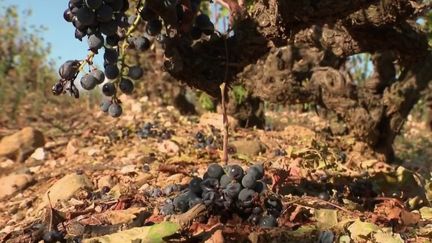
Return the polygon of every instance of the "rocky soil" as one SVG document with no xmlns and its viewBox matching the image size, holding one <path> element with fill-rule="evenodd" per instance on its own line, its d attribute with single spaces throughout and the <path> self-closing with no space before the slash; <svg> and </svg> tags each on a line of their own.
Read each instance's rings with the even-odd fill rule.
<svg viewBox="0 0 432 243">
<path fill-rule="evenodd" d="M 11 124 L 0 131 L 0 242 L 38 242 L 42 240 L 54 242 L 57 234 L 71 242 L 140 242 L 299 242 L 423 242 L 429 242 L 432 237 L 432 214 L 431 153 L 432 136 L 427 132 L 423 123 L 409 121 L 396 146 L 400 160 L 389 165 L 378 160 L 365 159 L 360 155 L 346 154 L 322 133 L 328 125 L 314 114 L 288 111 L 266 113 L 268 124 L 265 130 L 240 128 L 234 119 L 230 119 L 229 162 L 246 168 L 257 163 L 263 164 L 265 171 L 264 182 L 268 185 L 264 197 L 272 196 L 281 200 L 282 206 L 276 227 L 261 227 L 252 222 L 240 212 L 227 215 L 201 203 L 185 212 L 165 216 L 161 208 L 171 199 L 176 198 L 195 176 L 203 177 L 210 163 L 221 163 L 222 149 L 221 115 L 209 113 L 202 116 L 182 116 L 172 107 L 164 107 L 143 98 L 139 100 L 123 97 L 125 115 L 118 119 L 113 119 L 96 110 L 69 112 L 74 116 L 54 117 L 49 121 L 28 122 L 26 127 L 15 127 Z M 205 137 L 205 141 L 196 138 L 198 133 Z"/>
</svg>

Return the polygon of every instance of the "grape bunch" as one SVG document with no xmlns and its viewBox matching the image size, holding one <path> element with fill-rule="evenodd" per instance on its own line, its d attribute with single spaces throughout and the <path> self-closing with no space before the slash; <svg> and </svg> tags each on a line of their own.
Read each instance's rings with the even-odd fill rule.
<svg viewBox="0 0 432 243">
<path fill-rule="evenodd" d="M 212 212 L 217 213 L 225 212 L 230 215 L 237 214 L 252 223 L 264 227 L 273 227 L 277 226 L 277 222 L 276 218 L 280 216 L 282 212 L 282 203 L 275 195 L 268 195 L 266 182 L 262 181 L 264 174 L 264 167 L 260 164 L 256 164 L 248 168 L 245 172 L 241 166 L 234 164 L 224 168 L 218 164 L 210 164 L 203 178 L 195 177 L 189 183 L 188 188 L 184 190 L 172 200 L 168 199 L 161 209 L 162 214 L 183 213 L 199 203 L 206 205 Z"/>
<path fill-rule="evenodd" d="M 195 147 L 200 149 L 207 148 L 217 148 L 221 146 L 221 137 L 220 130 L 213 128 L 211 132 L 211 134 L 206 134 L 202 131 L 198 131 L 195 135 L 195 140 L 196 144 Z"/>
<path fill-rule="evenodd" d="M 143 127 L 139 129 L 136 133 L 138 137 L 142 139 L 153 138 L 159 138 L 163 140 L 169 139 L 174 135 L 174 131 L 170 129 L 164 128 L 165 127 L 160 128 L 155 124 L 148 122 L 149 123 L 145 123 Z"/>
<path fill-rule="evenodd" d="M 214 31 L 214 26 L 207 15 L 199 12 L 200 0 L 188 0 L 184 1 L 174 0 L 153 0 L 139 1 L 130 5 L 128 0 L 69 0 L 68 6 L 63 15 L 64 19 L 73 25 L 75 38 L 82 42 L 86 37 L 89 53 L 85 60 L 69 60 L 62 65 L 59 70 L 60 80 L 53 86 L 52 91 L 54 95 L 69 93 L 76 98 L 79 98 L 79 91 L 74 82 L 86 65 L 90 65 L 89 71 L 82 74 L 80 81 L 81 87 L 85 90 L 92 90 L 100 84 L 104 96 L 99 108 L 113 117 L 118 117 L 123 113 L 121 102 L 117 96 L 118 90 L 127 95 L 131 95 L 134 90 L 134 80 L 140 79 L 144 74 L 144 70 L 137 64 L 129 65 L 125 62 L 127 49 L 133 49 L 141 52 L 150 49 L 153 40 L 159 41 L 164 49 L 164 45 L 169 39 L 184 38 L 193 40 L 200 39 L 203 35 L 211 35 Z M 93 66 L 93 57 L 103 50 L 103 71 Z M 166 69 L 178 68 L 175 62 L 170 61 L 163 63 Z M 170 51 L 165 50 L 165 56 L 171 56 Z"/>
</svg>

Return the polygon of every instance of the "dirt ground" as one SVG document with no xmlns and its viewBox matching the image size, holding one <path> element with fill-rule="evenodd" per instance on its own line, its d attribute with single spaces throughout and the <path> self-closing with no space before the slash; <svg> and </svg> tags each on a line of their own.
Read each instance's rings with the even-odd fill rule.
<svg viewBox="0 0 432 243">
<path fill-rule="evenodd" d="M 285 110 L 266 113 L 268 124 L 265 130 L 240 128 L 231 122 L 229 138 L 229 164 L 240 164 L 245 169 L 255 163 L 263 163 L 265 170 L 264 181 L 268 188 L 259 200 L 271 196 L 281 199 L 282 209 L 277 221 L 278 227 L 264 228 L 256 225 L 241 213 L 230 211 L 218 211 L 211 207 L 192 208 L 184 214 L 163 215 L 163 207 L 169 199 L 175 198 L 195 176 L 203 177 L 210 163 L 221 163 L 222 132 L 219 115 L 183 116 L 173 107 L 160 105 L 145 98 L 137 99 L 122 97 L 125 112 L 121 118 L 113 119 L 94 108 L 72 107 L 62 110 L 52 109 L 42 116 L 27 117 L 14 125 L 3 119 L 0 138 L 15 133 L 25 126 L 30 126 L 41 131 L 45 138 L 45 146 L 37 149 L 21 163 L 9 158 L 0 158 L 0 178 L 6 189 L 10 183 L 13 191 L 0 199 L 0 242 L 39 242 L 47 231 L 56 229 L 73 242 L 104 235 L 109 237 L 93 242 L 115 242 L 113 234 L 137 227 L 166 226 L 160 222 L 173 222 L 176 226 L 173 232 L 163 227 L 165 240 L 175 242 L 383 242 L 432 242 L 432 185 L 430 181 L 432 162 L 432 133 L 427 130 L 425 124 L 412 119 L 407 122 L 403 134 L 398 138 L 396 149 L 399 160 L 387 165 L 380 160 L 363 159 L 361 155 L 349 156 L 333 145 L 333 141 L 320 133 L 329 125 L 314 114 Z M 196 138 L 198 132 L 213 140 L 203 145 Z M 161 242 L 160 238 L 148 237 L 139 242 Z M 152 123 L 152 128 L 145 130 L 146 123 Z"/>
</svg>

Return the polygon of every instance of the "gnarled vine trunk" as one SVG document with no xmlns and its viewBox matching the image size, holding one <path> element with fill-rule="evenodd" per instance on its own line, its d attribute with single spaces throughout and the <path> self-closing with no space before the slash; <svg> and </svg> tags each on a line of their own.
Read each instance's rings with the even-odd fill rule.
<svg viewBox="0 0 432 243">
<path fill-rule="evenodd" d="M 418 100 L 432 78 L 432 56 L 428 48 L 427 36 L 419 28 L 414 20 L 428 8 L 419 1 L 407 0 L 379 1 L 365 0 L 326 0 L 316 1 L 294 0 L 257 0 L 248 12 L 234 8 L 234 35 L 227 37 L 214 35 L 211 40 L 192 43 L 181 38 L 172 40 L 166 44 L 166 69 L 173 77 L 214 96 L 219 96 L 219 85 L 224 81 L 242 83 L 256 96 L 268 101 L 287 104 L 313 102 L 333 112 L 346 123 L 349 135 L 366 144 L 374 151 L 388 159 L 393 156 L 392 144 L 410 111 Z M 366 52 L 372 54 L 374 67 L 373 74 L 364 84 L 360 84 L 349 75 L 345 63 L 350 56 Z M 226 0 L 232 7 L 234 0 Z"/>
</svg>

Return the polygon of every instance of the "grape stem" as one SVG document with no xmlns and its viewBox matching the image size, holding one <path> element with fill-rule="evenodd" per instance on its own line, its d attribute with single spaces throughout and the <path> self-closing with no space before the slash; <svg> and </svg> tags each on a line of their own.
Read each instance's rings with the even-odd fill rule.
<svg viewBox="0 0 432 243">
<path fill-rule="evenodd" d="M 79 72 L 81 72 L 87 64 L 91 65 L 93 63 L 93 59 L 95 55 L 95 53 L 91 51 L 90 51 L 87 56 L 85 60 L 82 61 L 79 68 Z"/>
<path fill-rule="evenodd" d="M 137 16 L 133 23 L 132 24 L 128 29 L 125 36 L 125 39 L 122 44 L 119 50 L 119 54 L 120 54 L 119 58 L 120 70 L 120 78 L 117 79 L 113 82 L 115 86 L 118 86 L 119 81 L 123 75 L 125 59 L 126 53 L 125 54 L 126 49 L 128 46 L 127 40 L 126 40 L 136 29 L 141 19 L 141 17 L 140 13 L 143 7 L 141 6 L 140 5 L 137 9 Z M 117 99 L 116 94 L 113 95 L 113 100 Z"/>
</svg>

